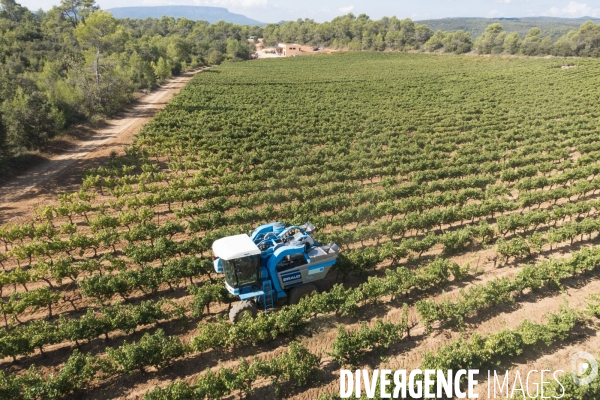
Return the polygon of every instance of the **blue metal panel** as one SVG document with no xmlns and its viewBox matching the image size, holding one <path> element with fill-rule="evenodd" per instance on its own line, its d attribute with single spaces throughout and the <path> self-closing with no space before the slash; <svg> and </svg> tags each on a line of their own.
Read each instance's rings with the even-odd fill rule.
<svg viewBox="0 0 600 400">
<path fill-rule="evenodd" d="M 274 250 L 273 255 L 268 262 L 268 268 L 270 272 L 272 266 L 274 272 L 274 268 L 285 256 L 299 254 L 304 254 L 304 246 L 286 246 L 284 245 Z"/>
<path fill-rule="evenodd" d="M 240 293 L 239 297 L 241 300 L 245 300 L 262 296 L 264 296 L 264 291 L 260 290 L 262 291 L 255 291 L 247 293 L 241 294 Z"/>
<path fill-rule="evenodd" d="M 240 292 L 239 289 L 235 289 L 232 287 L 225 281 L 225 284 L 227 291 L 233 295 L 239 295 Z"/>
<path fill-rule="evenodd" d="M 266 233 L 272 232 L 277 235 L 285 226 L 282 222 L 274 222 L 273 223 L 265 224 L 257 227 L 252 233 L 250 237 L 256 244 L 256 239 L 261 239 Z"/>
<path fill-rule="evenodd" d="M 259 269 L 259 280 L 264 280 L 269 279 L 269 276 L 268 271 L 265 267 L 261 265 L 261 266 Z"/>
<path fill-rule="evenodd" d="M 269 259 L 267 263 L 267 267 L 269 271 L 270 276 L 277 293 L 278 298 L 287 297 L 277 278 L 278 275 L 276 269 L 277 264 L 286 256 L 290 255 L 299 254 L 304 254 L 304 246 L 282 246 L 274 250 L 273 255 Z"/>
<path fill-rule="evenodd" d="M 213 262 L 214 266 L 214 270 L 218 273 L 223 273 L 223 269 L 221 260 L 220 258 L 216 258 Z"/>
<path fill-rule="evenodd" d="M 287 287 L 287 283 L 290 282 L 302 279 L 302 275 L 300 271 L 296 270 L 294 270 L 280 275 L 284 283 Z"/>
</svg>

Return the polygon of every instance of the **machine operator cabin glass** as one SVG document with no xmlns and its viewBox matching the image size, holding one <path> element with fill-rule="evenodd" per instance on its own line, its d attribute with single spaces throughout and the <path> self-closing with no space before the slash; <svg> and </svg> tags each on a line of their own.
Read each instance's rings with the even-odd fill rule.
<svg viewBox="0 0 600 400">
<path fill-rule="evenodd" d="M 258 279 L 258 269 L 260 262 L 259 255 L 253 255 L 230 260 L 222 260 L 225 277 L 226 280 L 229 285 L 235 288 L 241 287 L 255 283 Z"/>
</svg>

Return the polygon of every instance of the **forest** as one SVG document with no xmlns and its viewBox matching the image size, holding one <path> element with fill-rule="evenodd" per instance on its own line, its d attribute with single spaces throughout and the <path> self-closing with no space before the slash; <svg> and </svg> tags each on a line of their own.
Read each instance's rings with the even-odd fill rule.
<svg viewBox="0 0 600 400">
<path fill-rule="evenodd" d="M 356 17 L 351 13 L 334 19 L 330 22 L 318 23 L 310 19 L 291 21 L 281 24 L 268 24 L 263 29 L 263 36 L 266 43 L 271 44 L 279 42 L 295 42 L 303 44 L 320 45 L 353 50 L 367 50 L 380 51 L 389 50 L 404 51 L 413 50 L 451 52 L 460 54 L 475 51 L 480 54 L 520 54 L 528 56 L 538 56 L 551 55 L 563 57 L 573 56 L 590 57 L 600 57 L 600 25 L 590 21 L 584 23 L 576 30 L 572 30 L 555 40 L 549 35 L 545 36 L 540 28 L 531 28 L 524 37 L 517 32 L 507 32 L 500 23 L 491 23 L 479 37 L 473 38 L 469 32 L 458 30 L 452 32 L 434 31 L 427 25 L 407 19 L 401 20 L 395 17 L 372 20 L 364 13 Z"/>
<path fill-rule="evenodd" d="M 477 39 L 461 29 L 453 32 L 434 31 L 426 25 L 407 19 L 401 20 L 395 17 L 373 20 L 364 14 L 356 16 L 351 13 L 321 24 L 309 19 L 250 27 L 223 22 L 213 23 L 166 17 L 155 19 L 115 19 L 110 13 L 100 10 L 93 0 L 65 0 L 48 11 L 31 11 L 12 0 L 2 0 L 0 15 L 0 180 L 7 178 L 12 170 L 19 170 L 30 162 L 30 155 L 44 149 L 50 139 L 68 128 L 84 122 L 96 123 L 115 114 L 133 99 L 134 93 L 152 89 L 169 77 L 199 66 L 220 64 L 225 61 L 240 61 L 248 59 L 255 49 L 246 39 L 251 36 L 262 36 L 266 45 L 282 42 L 293 42 L 353 51 L 409 51 L 540 56 L 544 55 L 594 57 L 600 56 L 600 24 L 589 22 L 555 40 L 542 34 L 540 28 L 533 28 L 523 37 L 516 32 L 508 32 L 498 23 L 491 24 Z"/>
<path fill-rule="evenodd" d="M 254 49 L 246 40 L 248 36 L 259 33 L 255 28 L 221 22 L 210 25 L 206 22 L 169 18 L 138 20 L 116 20 L 110 13 L 100 10 L 93 0 L 63 0 L 61 4 L 46 12 L 32 12 L 11 0 L 1 0 L 0 23 L 0 171 L 20 156 L 44 147 L 48 140 L 70 125 L 87 121 L 93 122 L 112 115 L 132 100 L 133 92 L 151 89 L 170 76 L 202 65 L 217 64 L 226 59 L 245 60 Z"/>
<path fill-rule="evenodd" d="M 529 30 L 536 27 L 541 29 L 543 36 L 550 36 L 554 42 L 562 36 L 572 30 L 576 30 L 585 22 L 589 20 L 600 24 L 600 18 L 585 17 L 579 18 L 537 17 L 512 18 L 508 17 L 490 18 L 464 17 L 452 17 L 447 18 L 423 20 L 419 20 L 419 23 L 429 26 L 434 31 L 440 30 L 454 32 L 452 31 L 463 30 L 470 33 L 473 38 L 481 36 L 487 27 L 494 23 L 500 23 L 509 32 L 517 32 L 521 38 L 525 37 Z"/>
</svg>

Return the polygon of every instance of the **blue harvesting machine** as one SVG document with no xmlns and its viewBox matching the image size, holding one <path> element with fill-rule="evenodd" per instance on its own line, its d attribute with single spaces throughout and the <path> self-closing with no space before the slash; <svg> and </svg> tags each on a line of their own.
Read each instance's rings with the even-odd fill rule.
<svg viewBox="0 0 600 400">
<path fill-rule="evenodd" d="M 241 301 L 231 308 L 229 315 L 231 322 L 236 323 L 246 314 L 255 317 L 260 306 L 266 311 L 274 307 L 276 303 L 281 304 L 287 302 L 294 305 L 302 298 L 317 290 L 313 282 L 324 279 L 332 265 L 336 263 L 340 249 L 334 242 L 324 246 L 312 237 L 316 227 L 309 223 L 299 226 L 287 226 L 279 221 L 257 227 L 251 235 L 243 234 L 225 237 L 214 241 L 212 248 L 215 272 L 224 273 L 227 290 L 232 294 L 239 297 Z"/>
</svg>

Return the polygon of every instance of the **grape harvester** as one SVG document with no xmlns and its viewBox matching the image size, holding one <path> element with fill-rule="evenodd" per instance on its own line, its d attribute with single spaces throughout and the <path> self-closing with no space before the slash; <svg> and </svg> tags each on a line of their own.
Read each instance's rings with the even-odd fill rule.
<svg viewBox="0 0 600 400">
<path fill-rule="evenodd" d="M 334 243 L 323 245 L 314 238 L 315 227 L 310 222 L 300 226 L 287 226 L 279 221 L 259 226 L 250 235 L 242 234 L 220 238 L 213 243 L 212 249 L 214 261 L 214 268 L 217 273 L 224 273 L 227 290 L 241 300 L 231 308 L 229 315 L 231 322 L 237 323 L 245 313 L 255 318 L 259 307 L 266 311 L 278 304 L 286 303 L 295 304 L 302 298 L 317 290 L 314 282 L 324 279 L 330 269 L 335 263 L 340 250 L 339 246 Z"/>
</svg>

